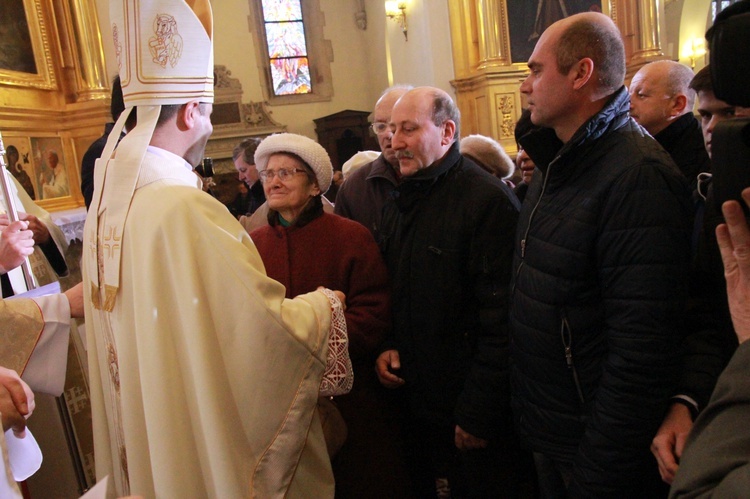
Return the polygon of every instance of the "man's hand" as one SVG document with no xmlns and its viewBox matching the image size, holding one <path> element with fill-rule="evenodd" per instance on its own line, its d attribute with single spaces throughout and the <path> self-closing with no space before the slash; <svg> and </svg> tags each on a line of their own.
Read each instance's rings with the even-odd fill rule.
<svg viewBox="0 0 750 499">
<path fill-rule="evenodd" d="M 750 339 L 750 229 L 738 201 L 728 201 L 723 204 L 722 209 L 726 222 L 717 227 L 716 234 L 722 257 L 727 288 L 728 302 L 734 328 L 740 343 Z M 750 207 L 750 188 L 745 188 L 742 193 L 743 200 Z"/>
<path fill-rule="evenodd" d="M 651 450 L 657 461 L 659 470 L 662 480 L 668 484 L 671 484 L 679 467 L 679 461 L 687 438 L 693 424 L 689 410 L 685 405 L 678 403 L 673 403 L 651 444 Z"/>
<path fill-rule="evenodd" d="M 35 407 L 34 396 L 31 390 L 15 371 L 0 366 L 0 412 L 2 416 L 3 432 L 12 427 L 14 434 L 19 438 L 25 437 L 26 418 L 30 417 Z"/>
<path fill-rule="evenodd" d="M 487 440 L 477 437 L 464 431 L 460 426 L 456 425 L 455 430 L 455 445 L 460 450 L 469 450 L 482 448 L 486 448 L 488 444 Z"/>
<path fill-rule="evenodd" d="M 5 227 L 0 236 L 0 273 L 6 273 L 22 264 L 25 258 L 34 251 L 34 247 L 33 234 L 31 230 L 27 230 L 28 223 L 24 221 L 16 221 Z"/>
<path fill-rule="evenodd" d="M 82 282 L 64 292 L 64 293 L 68 300 L 70 307 L 70 312 L 71 318 L 83 318 L 84 316 L 83 284 Z"/>
<path fill-rule="evenodd" d="M 388 388 L 397 388 L 403 385 L 405 382 L 402 378 L 398 377 L 394 372 L 400 370 L 400 359 L 398 351 L 394 349 L 385 351 L 377 358 L 375 367 L 377 375 L 382 385 Z"/>
<path fill-rule="evenodd" d="M 28 222 L 28 230 L 32 231 L 35 244 L 46 244 L 50 239 L 50 234 L 46 225 L 40 220 L 36 216 L 22 212 L 18 212 L 18 216 L 19 220 L 23 220 Z M 4 228 L 8 226 L 9 222 L 7 214 L 0 214 L 0 230 L 4 230 Z"/>
</svg>

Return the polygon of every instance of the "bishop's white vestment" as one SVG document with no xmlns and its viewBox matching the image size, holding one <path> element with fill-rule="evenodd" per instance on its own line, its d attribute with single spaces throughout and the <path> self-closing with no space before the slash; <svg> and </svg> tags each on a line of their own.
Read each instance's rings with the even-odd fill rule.
<svg viewBox="0 0 750 499">
<path fill-rule="evenodd" d="M 97 479 L 112 474 L 118 495 L 137 494 L 148 498 L 333 497 L 333 478 L 315 405 L 326 359 L 332 305 L 322 292 L 314 292 L 289 300 L 282 285 L 267 277 L 261 260 L 248 234 L 221 203 L 199 189 L 200 181 L 183 160 L 166 151 L 150 147 L 144 157 L 124 227 L 109 226 L 106 209 L 121 192 L 105 185 L 99 206 L 99 227 L 90 211 L 85 230 L 83 265 Z M 93 305 L 92 298 L 103 303 L 103 290 L 93 285 L 95 273 L 104 274 L 102 261 L 121 251 L 119 286 L 111 312 Z"/>
</svg>

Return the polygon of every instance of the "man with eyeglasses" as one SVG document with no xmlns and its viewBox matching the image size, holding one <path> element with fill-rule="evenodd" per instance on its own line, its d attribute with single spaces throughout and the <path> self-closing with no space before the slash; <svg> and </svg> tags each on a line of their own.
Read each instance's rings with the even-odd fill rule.
<svg viewBox="0 0 750 499">
<path fill-rule="evenodd" d="M 394 104 L 401 96 L 413 87 L 406 85 L 396 85 L 386 89 L 376 103 L 373 115 L 372 131 L 376 134 L 382 154 L 375 160 L 352 173 L 340 187 L 336 199 L 334 213 L 347 218 L 357 221 L 369 229 L 377 241 L 379 236 L 382 209 L 389 195 L 400 182 L 399 164 L 395 152 L 391 146 L 392 133 L 388 125 Z"/>
</svg>

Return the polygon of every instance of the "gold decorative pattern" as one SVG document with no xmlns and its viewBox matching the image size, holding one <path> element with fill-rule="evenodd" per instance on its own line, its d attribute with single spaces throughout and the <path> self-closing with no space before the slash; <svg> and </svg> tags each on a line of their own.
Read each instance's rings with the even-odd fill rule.
<svg viewBox="0 0 750 499">
<path fill-rule="evenodd" d="M 512 94 L 496 94 L 496 108 L 500 115 L 500 134 L 501 138 L 509 138 L 514 137 L 515 122 L 514 111 L 515 106 L 514 105 L 515 96 Z"/>
<path fill-rule="evenodd" d="M 3 69 L 0 70 L 0 84 L 28 87 L 50 90 L 58 88 L 53 65 L 47 25 L 40 0 L 23 0 L 26 16 L 37 73 L 35 74 Z"/>
</svg>

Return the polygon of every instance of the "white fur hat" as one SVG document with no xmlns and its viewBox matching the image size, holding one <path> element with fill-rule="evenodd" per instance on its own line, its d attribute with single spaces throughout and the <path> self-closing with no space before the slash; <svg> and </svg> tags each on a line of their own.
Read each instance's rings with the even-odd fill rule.
<svg viewBox="0 0 750 499">
<path fill-rule="evenodd" d="M 321 192 L 325 193 L 330 187 L 333 173 L 332 164 L 328 154 L 322 146 L 313 140 L 305 136 L 288 133 L 281 133 L 272 135 L 262 140 L 254 155 L 256 168 L 259 172 L 265 170 L 270 156 L 277 153 L 291 153 L 301 158 L 314 172 Z"/>
<path fill-rule="evenodd" d="M 376 151 L 360 151 L 355 154 L 342 165 L 342 173 L 345 179 L 352 173 L 361 167 L 373 161 L 379 157 L 381 153 Z"/>
<path fill-rule="evenodd" d="M 469 157 L 490 173 L 500 178 L 509 178 L 515 172 L 515 164 L 507 154 L 501 145 L 496 141 L 488 137 L 481 135 L 470 135 L 460 140 L 460 153 Z"/>
</svg>

